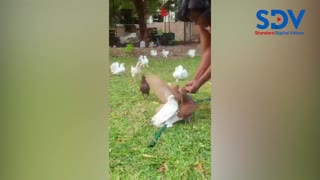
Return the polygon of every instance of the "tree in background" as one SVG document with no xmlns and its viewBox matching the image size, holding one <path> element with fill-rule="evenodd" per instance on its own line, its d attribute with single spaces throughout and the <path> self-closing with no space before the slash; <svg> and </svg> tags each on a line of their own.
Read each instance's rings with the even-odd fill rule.
<svg viewBox="0 0 320 180">
<path fill-rule="evenodd" d="M 109 7 L 110 7 L 110 25 L 112 26 L 117 23 L 116 19 L 120 19 L 121 15 L 120 10 L 123 9 L 131 9 L 135 10 L 133 14 L 137 14 L 138 20 L 140 39 L 146 41 L 148 36 L 147 29 L 147 20 L 149 16 L 158 13 L 159 10 L 163 7 L 167 9 L 168 10 L 174 10 L 176 6 L 171 5 L 173 4 L 177 4 L 177 0 L 111 0 Z"/>
</svg>

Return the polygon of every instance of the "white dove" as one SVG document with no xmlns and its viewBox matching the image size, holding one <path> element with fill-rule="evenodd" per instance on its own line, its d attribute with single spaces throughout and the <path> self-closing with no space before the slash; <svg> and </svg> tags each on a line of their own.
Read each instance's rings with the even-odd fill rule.
<svg viewBox="0 0 320 180">
<path fill-rule="evenodd" d="M 177 82 L 182 79 L 184 79 L 188 77 L 188 73 L 186 69 L 184 69 L 182 65 L 178 65 L 180 66 L 175 67 L 175 72 L 174 70 L 173 76 L 176 80 L 176 82 Z"/>
<path fill-rule="evenodd" d="M 164 49 L 163 48 L 162 53 L 164 58 L 168 58 L 169 51 L 167 51 Z"/>
<path fill-rule="evenodd" d="M 111 73 L 115 75 L 119 75 L 124 72 L 125 72 L 125 70 L 124 63 L 115 62 L 111 64 L 110 67 Z"/>
<path fill-rule="evenodd" d="M 140 74 L 141 74 L 141 62 L 139 61 L 137 62 L 135 67 L 133 66 L 131 66 L 131 76 L 134 78 Z"/>
<path fill-rule="evenodd" d="M 195 56 L 195 54 L 196 50 L 194 49 L 190 49 L 187 54 L 189 54 L 187 55 L 191 58 L 194 58 Z"/>
<path fill-rule="evenodd" d="M 157 56 L 157 50 L 151 50 L 150 53 L 150 55 L 154 57 Z"/>
<path fill-rule="evenodd" d="M 159 127 L 167 121 L 171 121 L 169 122 L 169 126 L 171 124 L 172 125 L 173 120 L 171 120 L 176 118 L 174 118 L 177 114 L 178 109 L 179 109 L 177 100 L 176 100 L 174 95 L 170 95 L 167 97 L 167 101 L 157 113 L 153 116 L 151 122 L 152 120 L 153 125 L 154 125 L 157 127 Z"/>
<path fill-rule="evenodd" d="M 143 56 L 144 55 L 140 55 L 139 59 L 138 57 L 138 62 L 142 63 L 141 64 L 141 67 L 145 67 L 145 66 L 149 67 L 148 62 L 149 64 L 149 61 L 145 55 Z"/>
<path fill-rule="evenodd" d="M 138 61 L 143 61 L 143 55 L 140 55 L 138 59 Z"/>
<path fill-rule="evenodd" d="M 149 67 L 148 62 L 149 64 L 149 60 L 148 60 L 147 56 L 143 56 L 143 59 L 141 63 L 142 67 L 146 67 L 144 66 Z"/>
</svg>

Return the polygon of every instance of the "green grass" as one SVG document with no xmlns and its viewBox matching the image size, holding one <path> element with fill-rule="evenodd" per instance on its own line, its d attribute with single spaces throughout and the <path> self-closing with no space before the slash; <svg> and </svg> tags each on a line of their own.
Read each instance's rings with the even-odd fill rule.
<svg viewBox="0 0 320 180">
<path fill-rule="evenodd" d="M 167 128 L 162 134 L 155 147 L 151 148 L 148 146 L 153 136 L 159 129 L 153 126 L 150 122 L 152 116 L 156 113 L 155 110 L 160 104 L 159 100 L 154 94 L 150 94 L 150 98 L 144 99 L 139 90 L 140 79 L 139 78 L 136 85 L 130 74 L 130 67 L 136 63 L 138 57 L 130 58 L 110 58 L 110 64 L 116 61 L 125 63 L 126 72 L 118 77 L 110 74 L 109 83 L 109 158 L 110 175 L 111 179 L 151 179 L 174 179 L 211 179 L 210 171 L 211 167 L 211 121 L 210 102 L 202 102 L 198 104 L 198 108 L 194 115 L 189 123 L 182 122 L 174 124 L 172 128 Z M 182 86 L 193 77 L 199 62 L 199 57 L 193 59 L 185 58 L 172 60 L 168 59 L 149 57 L 149 67 L 143 69 L 144 74 L 152 73 L 158 75 L 164 80 L 168 82 L 176 82 L 172 75 L 175 67 L 181 64 L 189 71 L 189 79 L 178 83 Z M 210 97 L 211 87 L 209 84 L 205 84 L 196 94 L 191 96 L 196 100 Z"/>
</svg>

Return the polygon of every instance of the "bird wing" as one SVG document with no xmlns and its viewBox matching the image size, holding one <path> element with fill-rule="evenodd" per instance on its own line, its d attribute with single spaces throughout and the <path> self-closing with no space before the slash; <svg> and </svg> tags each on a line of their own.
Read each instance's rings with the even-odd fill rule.
<svg viewBox="0 0 320 180">
<path fill-rule="evenodd" d="M 155 92 L 156 96 L 164 103 L 168 102 L 167 101 L 167 97 L 168 97 L 173 94 L 169 86 L 168 87 L 168 83 L 160 79 L 160 77 L 156 75 L 150 74 L 146 76 L 146 80 L 153 92 Z"/>
<path fill-rule="evenodd" d="M 178 109 L 178 104 L 176 100 L 172 94 L 170 98 L 164 105 L 160 110 L 160 111 L 153 116 L 152 119 L 153 124 L 158 127 L 159 126 L 163 123 L 167 121 L 168 120 L 170 120 L 172 116 L 173 116 L 177 113 Z"/>
<path fill-rule="evenodd" d="M 168 128 L 172 127 L 174 123 L 182 119 L 183 118 L 179 118 L 177 114 L 179 113 L 177 111 L 170 119 L 165 122 L 165 123 Z"/>
</svg>

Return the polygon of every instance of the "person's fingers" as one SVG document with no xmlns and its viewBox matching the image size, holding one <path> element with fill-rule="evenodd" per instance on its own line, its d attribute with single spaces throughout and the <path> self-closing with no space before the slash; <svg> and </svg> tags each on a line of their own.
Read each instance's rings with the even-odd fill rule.
<svg viewBox="0 0 320 180">
<path fill-rule="evenodd" d="M 195 81 L 193 80 L 192 80 L 188 82 L 187 85 L 188 86 L 192 85 L 192 83 L 193 85 Z"/>
<path fill-rule="evenodd" d="M 188 86 L 192 85 L 193 82 L 190 81 L 185 85 Z"/>
<path fill-rule="evenodd" d="M 196 93 L 197 92 L 197 88 L 194 86 L 187 86 L 189 87 L 185 87 L 186 92 L 191 93 Z"/>
</svg>

